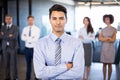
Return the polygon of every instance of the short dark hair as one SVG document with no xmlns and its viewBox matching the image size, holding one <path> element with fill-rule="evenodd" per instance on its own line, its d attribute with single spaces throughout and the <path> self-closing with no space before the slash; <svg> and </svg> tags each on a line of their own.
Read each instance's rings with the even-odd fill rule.
<svg viewBox="0 0 120 80">
<path fill-rule="evenodd" d="M 27 17 L 27 19 L 32 18 L 34 19 L 34 16 L 30 15 Z"/>
<path fill-rule="evenodd" d="M 12 16 L 8 14 L 4 16 L 7 17 L 11 17 L 12 19 Z"/>
<path fill-rule="evenodd" d="M 110 23 L 111 25 L 114 21 L 114 18 L 112 14 L 105 14 L 103 17 L 103 21 L 105 24 L 105 18 L 109 18 L 110 19 Z"/>
<path fill-rule="evenodd" d="M 54 4 L 49 10 L 49 19 L 51 16 L 52 11 L 59 11 L 64 12 L 66 18 L 67 20 L 67 9 L 63 6 L 58 4 Z"/>
</svg>

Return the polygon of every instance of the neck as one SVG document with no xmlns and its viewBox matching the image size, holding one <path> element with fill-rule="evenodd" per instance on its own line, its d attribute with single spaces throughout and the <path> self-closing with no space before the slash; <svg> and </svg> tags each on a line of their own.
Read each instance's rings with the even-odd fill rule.
<svg viewBox="0 0 120 80">
<path fill-rule="evenodd" d="M 32 25 L 34 24 L 29 24 L 30 27 L 34 26 Z"/>
<path fill-rule="evenodd" d="M 64 31 L 57 31 L 59 32 L 51 31 L 58 37 L 59 37 L 63 35 Z"/>
<path fill-rule="evenodd" d="M 32 27 L 32 25 L 29 25 L 30 30 Z"/>
<path fill-rule="evenodd" d="M 11 23 L 7 23 L 7 25 L 13 24 Z"/>
<path fill-rule="evenodd" d="M 85 26 L 86 29 L 87 27 L 87 25 L 83 25 Z"/>
<path fill-rule="evenodd" d="M 106 25 L 109 27 L 111 27 L 111 24 Z"/>
</svg>

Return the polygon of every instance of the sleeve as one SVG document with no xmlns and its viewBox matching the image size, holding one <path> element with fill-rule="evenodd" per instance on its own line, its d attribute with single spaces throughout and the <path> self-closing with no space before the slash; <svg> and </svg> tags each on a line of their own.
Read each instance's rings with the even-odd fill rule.
<svg viewBox="0 0 120 80">
<path fill-rule="evenodd" d="M 94 33 L 89 33 L 88 36 L 84 37 L 84 40 L 87 40 L 90 41 L 88 40 L 93 41 L 95 38 L 95 33 L 93 32 Z M 91 36 L 92 36 L 92 37 L 91 38 Z"/>
<path fill-rule="evenodd" d="M 115 28 L 114 28 L 116 33 L 117 33 L 117 29 Z"/>
<path fill-rule="evenodd" d="M 36 78 L 41 79 L 47 79 L 52 78 L 66 71 L 67 69 L 66 64 L 62 64 L 55 66 L 47 66 L 46 63 L 47 63 L 46 60 L 46 56 L 45 55 L 43 45 L 45 44 L 41 44 L 45 42 L 43 42 L 39 43 L 36 43 L 36 45 L 34 49 L 34 53 L 33 60 L 34 67 Z"/>
<path fill-rule="evenodd" d="M 7 37 L 5 26 L 2 26 L 1 29 L 0 34 L 0 38 L 4 40 L 7 40 L 8 36 Z M 2 33 L 3 33 L 3 34 L 2 35 Z"/>
<path fill-rule="evenodd" d="M 82 33 L 81 29 L 82 30 L 81 28 L 78 32 L 78 39 L 80 35 L 81 37 L 82 35 L 81 31 Z"/>
<path fill-rule="evenodd" d="M 33 41 L 37 41 L 40 37 L 40 29 L 38 27 L 37 30 L 35 37 Z"/>
<path fill-rule="evenodd" d="M 38 40 L 40 36 L 40 30 L 41 29 L 37 28 L 36 29 L 33 36 L 29 37 L 30 38 L 26 40 L 29 42 L 34 42 Z"/>
<path fill-rule="evenodd" d="M 28 41 L 27 40 L 26 28 L 24 28 L 21 35 L 21 39 L 24 41 Z M 26 35 L 26 36 L 25 37 L 25 35 Z"/>
<path fill-rule="evenodd" d="M 2 35 L 3 29 L 3 25 L 0 30 L 0 39 L 4 39 L 3 38 L 4 35 Z"/>
<path fill-rule="evenodd" d="M 85 65 L 84 58 L 84 52 L 83 45 L 81 42 L 80 45 L 76 48 L 75 53 L 73 57 L 73 68 L 72 68 L 59 76 L 59 77 L 63 77 L 67 79 L 73 79 L 77 78 L 82 79 L 83 78 L 84 70 L 84 63 Z"/>
<path fill-rule="evenodd" d="M 35 42 L 39 39 L 40 35 L 40 29 L 39 28 L 35 28 L 34 33 L 33 35 L 29 37 L 28 35 L 24 36 L 26 33 L 26 28 L 24 29 L 23 30 L 21 38 L 23 41 L 31 42 Z"/>
</svg>

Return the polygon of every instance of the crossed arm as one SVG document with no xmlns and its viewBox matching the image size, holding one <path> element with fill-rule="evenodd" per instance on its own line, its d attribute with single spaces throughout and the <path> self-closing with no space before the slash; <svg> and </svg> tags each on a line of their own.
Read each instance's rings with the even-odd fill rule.
<svg viewBox="0 0 120 80">
<path fill-rule="evenodd" d="M 46 59 L 45 55 L 42 50 L 44 50 L 43 47 L 41 47 L 39 46 L 44 44 L 37 44 L 37 45 L 34 49 L 34 55 L 33 60 L 35 73 L 37 78 L 47 79 L 56 77 L 57 76 L 61 78 L 72 79 L 79 78 L 83 76 L 84 68 L 84 52 L 83 47 L 81 44 L 75 51 L 75 55 L 73 57 L 73 62 L 71 63 L 67 62 L 69 63 L 62 63 L 56 66 L 52 65 L 53 66 L 47 65 L 46 64 Z"/>
<path fill-rule="evenodd" d="M 25 29 L 24 28 L 21 36 L 21 38 L 23 41 L 32 42 L 37 41 L 39 39 L 40 35 L 40 30 L 36 30 L 36 34 L 35 32 L 34 35 L 30 36 L 28 36 Z"/>
<path fill-rule="evenodd" d="M 6 34 L 6 33 L 3 28 L 3 26 L 0 33 L 0 37 L 3 39 L 17 39 L 18 37 L 18 31 L 19 31 L 17 26 L 15 26 L 14 29 L 13 33 Z"/>
<path fill-rule="evenodd" d="M 114 42 L 116 39 L 116 33 L 115 31 L 113 35 L 110 39 L 110 37 L 104 38 L 102 34 L 103 33 L 100 33 L 99 38 L 100 41 L 105 42 Z"/>
</svg>

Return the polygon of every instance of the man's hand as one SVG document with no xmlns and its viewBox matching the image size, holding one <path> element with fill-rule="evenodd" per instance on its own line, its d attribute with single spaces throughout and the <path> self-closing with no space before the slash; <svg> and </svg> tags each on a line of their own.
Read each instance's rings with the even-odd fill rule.
<svg viewBox="0 0 120 80">
<path fill-rule="evenodd" d="M 4 32 L 1 32 L 1 35 L 4 35 Z"/>
<path fill-rule="evenodd" d="M 23 35 L 26 37 L 26 34 Z"/>
<path fill-rule="evenodd" d="M 72 62 L 68 62 L 66 65 L 68 70 L 72 68 L 73 67 L 73 63 Z"/>
<path fill-rule="evenodd" d="M 79 36 L 80 39 L 84 39 L 84 37 L 83 36 Z"/>
<path fill-rule="evenodd" d="M 36 37 L 33 36 L 32 38 L 34 39 Z"/>
<path fill-rule="evenodd" d="M 13 37 L 13 34 L 9 34 L 9 37 Z"/>
</svg>

